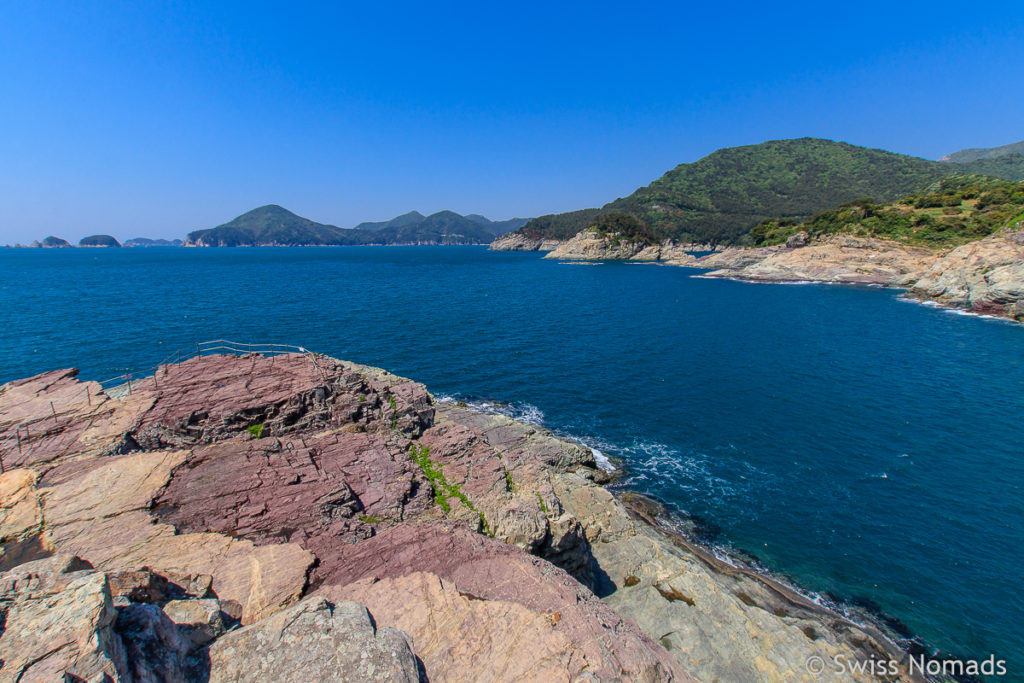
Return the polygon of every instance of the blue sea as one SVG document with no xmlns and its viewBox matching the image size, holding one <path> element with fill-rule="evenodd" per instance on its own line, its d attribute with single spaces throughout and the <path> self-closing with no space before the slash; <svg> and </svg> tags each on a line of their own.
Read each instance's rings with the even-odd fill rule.
<svg viewBox="0 0 1024 683">
<path fill-rule="evenodd" d="M 289 343 L 421 380 L 437 395 L 490 405 L 577 438 L 607 455 L 621 470 L 619 485 L 654 496 L 679 514 L 697 519 L 713 544 L 751 554 L 763 566 L 826 600 L 868 605 L 897 620 L 929 647 L 952 655 L 1006 658 L 1012 679 L 1024 680 L 1024 561 L 1024 447 L 1024 326 L 907 303 L 893 290 L 819 285 L 767 285 L 698 278 L 692 269 L 621 263 L 573 265 L 544 260 L 537 253 L 491 252 L 479 247 L 353 247 L 236 249 L 0 250 L 0 382 L 62 367 L 77 366 L 84 378 L 99 380 L 148 366 L 207 339 Z"/>
</svg>

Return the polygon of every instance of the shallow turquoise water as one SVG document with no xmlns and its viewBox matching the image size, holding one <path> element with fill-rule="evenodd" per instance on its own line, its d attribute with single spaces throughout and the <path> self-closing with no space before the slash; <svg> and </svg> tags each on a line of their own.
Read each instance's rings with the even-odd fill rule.
<svg viewBox="0 0 1024 683">
<path fill-rule="evenodd" d="M 900 301 L 895 292 L 870 288 L 763 285 L 694 278 L 695 270 L 629 264 L 561 265 L 530 253 L 489 252 L 474 246 L 294 249 L 0 250 L 0 382 L 59 367 L 78 366 L 85 378 L 102 379 L 153 363 L 208 338 L 290 343 L 416 378 L 438 395 L 506 403 L 513 412 L 580 439 L 621 461 L 628 473 L 625 483 L 701 518 L 720 533 L 715 541 L 752 552 L 769 568 L 792 577 L 808 589 L 846 600 L 869 599 L 934 646 L 957 654 L 1006 658 L 1014 679 L 1024 672 L 1021 584 L 1024 540 L 1023 463 L 1020 433 L 1024 404 L 1024 326 L 960 315 Z"/>
</svg>

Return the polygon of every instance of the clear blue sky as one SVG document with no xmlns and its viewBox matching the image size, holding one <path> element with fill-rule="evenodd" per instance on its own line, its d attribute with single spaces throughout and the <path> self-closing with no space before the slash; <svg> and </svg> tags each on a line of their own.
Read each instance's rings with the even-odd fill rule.
<svg viewBox="0 0 1024 683">
<path fill-rule="evenodd" d="M 476 212 L 498 219 L 591 207 L 630 193 L 673 167 L 724 147 L 789 137 L 819 136 L 931 158 L 965 147 L 1000 145 L 1024 139 L 1024 17 L 1018 3 L 873 2 L 869 3 L 585 2 L 506 3 L 12 2 L 0 3 L 0 244 L 57 234 L 71 240 L 100 231 L 118 236 L 180 237 L 192 229 L 211 227 L 260 204 L 277 203 L 315 220 L 347 227 L 364 220 L 382 220 L 409 210 Z"/>
</svg>

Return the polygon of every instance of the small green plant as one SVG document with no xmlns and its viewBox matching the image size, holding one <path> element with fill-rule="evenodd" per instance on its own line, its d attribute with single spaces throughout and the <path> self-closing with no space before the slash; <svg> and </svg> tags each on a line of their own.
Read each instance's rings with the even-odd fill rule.
<svg viewBox="0 0 1024 683">
<path fill-rule="evenodd" d="M 512 479 L 511 473 L 505 468 L 504 473 L 506 483 L 506 487 L 509 492 L 515 492 L 515 485 Z"/>
<path fill-rule="evenodd" d="M 534 492 L 537 498 L 542 511 L 546 516 L 548 513 L 548 509 L 540 493 L 538 492 Z"/>
<path fill-rule="evenodd" d="M 361 514 L 359 516 L 359 520 L 364 523 L 374 525 L 379 524 L 383 521 L 382 518 L 376 515 L 371 515 Z"/>
<path fill-rule="evenodd" d="M 361 403 L 366 402 L 366 397 L 361 395 L 359 398 L 359 402 Z"/>
<path fill-rule="evenodd" d="M 391 429 L 394 430 L 397 428 L 398 410 L 396 402 L 392 394 L 389 391 L 387 398 L 389 404 L 393 412 L 391 424 Z"/>
<path fill-rule="evenodd" d="M 465 507 L 478 515 L 482 530 L 493 538 L 494 534 L 484 516 L 461 490 L 460 485 L 448 482 L 440 466 L 429 458 L 429 446 L 421 444 L 418 449 L 415 442 L 410 447 L 410 456 L 421 470 L 434 489 L 435 502 L 447 513 L 452 510 L 448 498 L 457 498 Z"/>
<path fill-rule="evenodd" d="M 260 423 L 259 423 L 248 426 L 247 430 L 253 437 L 257 439 L 261 438 L 263 431 L 264 424 Z"/>
</svg>

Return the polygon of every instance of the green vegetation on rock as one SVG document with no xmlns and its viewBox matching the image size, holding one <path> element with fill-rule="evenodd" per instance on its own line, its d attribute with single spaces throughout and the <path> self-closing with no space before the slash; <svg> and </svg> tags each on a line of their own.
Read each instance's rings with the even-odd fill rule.
<svg viewBox="0 0 1024 683">
<path fill-rule="evenodd" d="M 609 246 L 616 247 L 623 242 L 628 242 L 654 244 L 660 243 L 667 236 L 659 230 L 645 224 L 632 215 L 619 212 L 613 212 L 598 215 L 593 223 L 585 229 L 610 238 Z"/>
<path fill-rule="evenodd" d="M 413 443 L 410 448 L 410 456 L 418 466 L 433 488 L 436 503 L 447 513 L 451 511 L 450 498 L 454 498 L 458 500 L 469 510 L 478 515 L 481 527 L 486 534 L 493 537 L 494 533 L 484 516 L 461 490 L 461 485 L 451 483 L 447 480 L 439 464 L 429 458 L 430 447 L 422 444 L 417 449 L 417 444 Z"/>
<path fill-rule="evenodd" d="M 532 239 L 558 239 L 565 240 L 571 238 L 584 229 L 593 224 L 595 218 L 601 214 L 601 209 L 584 209 L 566 213 L 545 215 L 531 220 L 516 232 Z"/>
<path fill-rule="evenodd" d="M 1024 184 L 974 175 L 945 178 L 922 192 L 911 194 L 891 204 L 879 204 L 869 197 L 847 202 L 834 209 L 818 213 L 807 221 L 765 220 L 752 230 L 751 235 L 756 245 L 780 244 L 801 231 L 806 231 L 810 237 L 837 234 L 893 240 L 916 246 L 951 247 L 985 237 L 1008 225 L 1012 225 L 1024 217 Z"/>
</svg>

